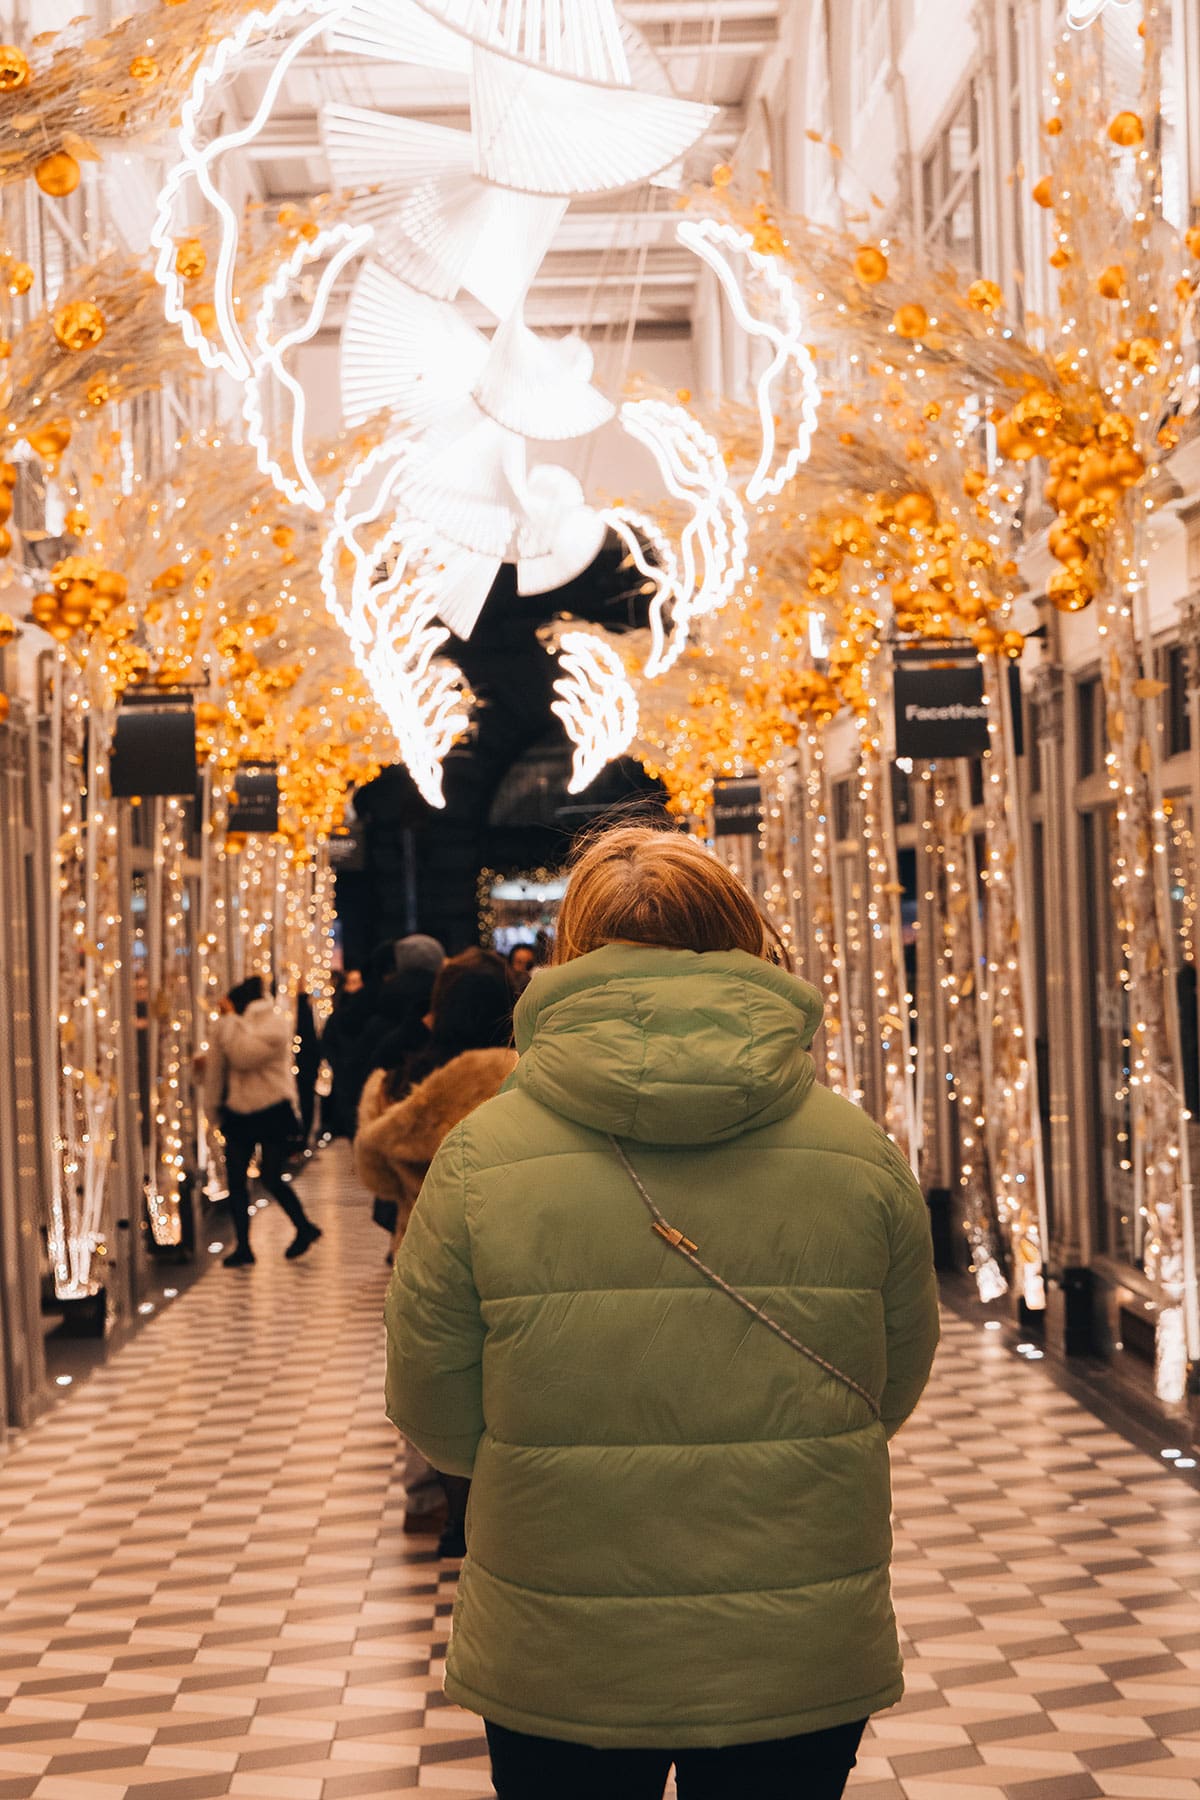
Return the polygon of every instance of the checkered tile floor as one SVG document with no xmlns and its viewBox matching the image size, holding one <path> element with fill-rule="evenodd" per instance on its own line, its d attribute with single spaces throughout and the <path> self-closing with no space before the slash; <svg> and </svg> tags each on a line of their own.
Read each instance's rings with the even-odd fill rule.
<svg viewBox="0 0 1200 1800">
<path fill-rule="evenodd" d="M 324 1156 L 299 1184 L 327 1236 L 303 1262 L 282 1261 L 290 1230 L 273 1209 L 255 1219 L 256 1268 L 235 1273 L 215 1268 L 11 1449 L 0 1470 L 0 1800 L 209 1800 L 339 1800 L 412 1791 L 480 1800 L 491 1792 L 477 1720 L 447 1705 L 439 1690 L 454 1578 L 401 1532 L 402 1500 L 394 1435 L 381 1415 L 383 1243 L 340 1153 Z M 897 1598 L 907 1641 L 909 1693 L 902 1707 L 876 1722 L 849 1790 L 855 1800 L 1086 1800 L 1200 1800 L 1200 1494 L 1106 1428 L 992 1335 L 951 1318 L 929 1398 L 897 1446 Z"/>
</svg>

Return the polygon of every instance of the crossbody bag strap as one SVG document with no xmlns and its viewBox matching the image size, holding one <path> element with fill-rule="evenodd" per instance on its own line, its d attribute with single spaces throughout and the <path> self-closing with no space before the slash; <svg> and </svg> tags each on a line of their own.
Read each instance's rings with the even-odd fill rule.
<svg viewBox="0 0 1200 1800">
<path fill-rule="evenodd" d="M 608 1141 L 650 1215 L 653 1230 L 713 1286 L 722 1292 L 808 1361 L 861 1398 L 877 1420 L 881 1416 L 879 1402 L 864 1386 L 791 1334 L 778 1322 L 701 1260 L 697 1254 L 698 1246 L 668 1222 L 652 1198 L 622 1144 L 609 1133 Z"/>
</svg>

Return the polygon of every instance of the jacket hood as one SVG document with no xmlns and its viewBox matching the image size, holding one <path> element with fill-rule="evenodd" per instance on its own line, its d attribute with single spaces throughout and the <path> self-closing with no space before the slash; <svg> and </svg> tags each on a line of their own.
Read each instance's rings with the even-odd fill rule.
<svg viewBox="0 0 1200 1800">
<path fill-rule="evenodd" d="M 707 953 L 614 944 L 536 976 L 515 1009 L 515 1037 L 521 1059 L 512 1081 L 550 1110 L 592 1129 L 652 1145 L 706 1144 L 724 1141 L 787 1116 L 807 1094 L 815 1077 L 809 1046 L 823 1013 L 821 996 L 808 984 L 742 951 Z"/>
</svg>

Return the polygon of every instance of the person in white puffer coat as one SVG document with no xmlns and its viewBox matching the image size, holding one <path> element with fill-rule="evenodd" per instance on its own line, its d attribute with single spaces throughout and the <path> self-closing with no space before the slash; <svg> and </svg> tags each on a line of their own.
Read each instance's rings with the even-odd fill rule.
<svg viewBox="0 0 1200 1800">
<path fill-rule="evenodd" d="M 285 1254 L 289 1261 L 305 1254 L 321 1236 L 284 1176 L 288 1147 L 297 1132 L 293 1024 L 265 994 L 262 978 L 255 975 L 232 989 L 223 1001 L 206 1064 L 207 1101 L 210 1114 L 218 1119 L 224 1136 L 228 1195 L 237 1241 L 234 1251 L 224 1259 L 226 1268 L 248 1266 L 256 1260 L 250 1245 L 249 1165 L 257 1149 L 261 1185 L 281 1206 L 297 1231 Z"/>
</svg>

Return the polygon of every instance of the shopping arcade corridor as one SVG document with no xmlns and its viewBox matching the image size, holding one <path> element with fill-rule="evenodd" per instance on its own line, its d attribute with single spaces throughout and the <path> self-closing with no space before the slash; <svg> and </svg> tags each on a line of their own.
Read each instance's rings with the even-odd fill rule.
<svg viewBox="0 0 1200 1800">
<path fill-rule="evenodd" d="M 0 1472 L 0 1800 L 210 1800 L 330 1800 L 413 1791 L 482 1800 L 490 1791 L 478 1721 L 445 1703 L 439 1685 L 455 1580 L 402 1527 L 403 1501 L 394 1434 L 382 1414 L 383 1242 L 341 1151 L 322 1155 L 302 1180 L 326 1239 L 300 1264 L 282 1260 L 289 1228 L 272 1210 L 255 1219 L 256 1268 L 235 1274 L 214 1268 L 5 1453 Z M 950 1316 L 928 1398 L 896 1446 L 897 1600 L 906 1641 L 909 1693 L 903 1707 L 877 1721 L 849 1791 L 860 1800 L 1087 1800 L 1200 1800 L 1200 1494 L 1141 1450 L 1129 1446 L 994 1335 Z"/>
</svg>

